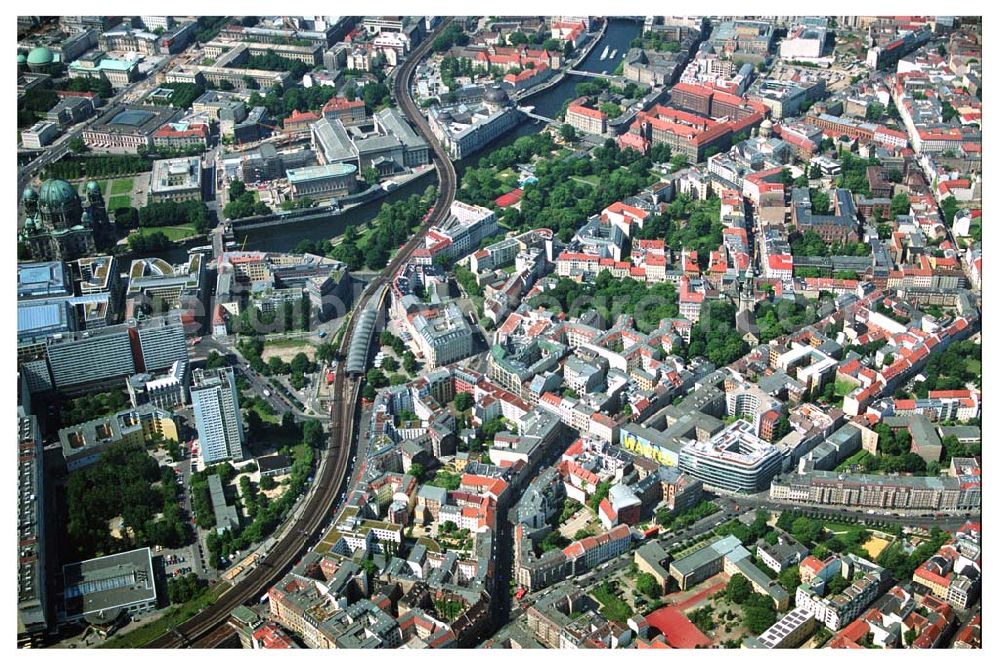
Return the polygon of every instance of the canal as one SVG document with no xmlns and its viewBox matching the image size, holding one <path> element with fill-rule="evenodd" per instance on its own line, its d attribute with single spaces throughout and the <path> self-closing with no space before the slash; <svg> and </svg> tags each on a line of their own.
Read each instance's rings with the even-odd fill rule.
<svg viewBox="0 0 1000 664">
<path fill-rule="evenodd" d="M 436 177 L 429 176 L 396 189 L 383 199 L 362 205 L 324 220 L 253 230 L 237 237 L 238 244 L 248 250 L 284 252 L 290 251 L 303 239 L 318 241 L 339 237 L 348 225 L 362 226 L 375 218 L 383 204 L 398 201 L 414 193 L 422 193 L 427 186 L 436 183 Z M 611 73 L 627 52 L 630 42 L 640 34 L 641 26 L 638 22 L 620 19 L 611 19 L 603 38 L 591 51 L 578 69 L 582 71 Z M 561 111 L 564 103 L 575 96 L 575 85 L 592 79 L 575 75 L 566 75 L 560 83 L 523 101 L 523 105 L 535 106 L 535 113 L 552 118 Z M 460 180 L 467 166 L 474 165 L 490 150 L 509 145 L 520 137 L 536 133 L 544 128 L 545 124 L 527 118 L 523 123 L 477 154 L 455 165 Z M 607 46 L 608 51 L 605 60 L 600 59 Z M 610 56 L 616 50 L 615 58 Z"/>
</svg>

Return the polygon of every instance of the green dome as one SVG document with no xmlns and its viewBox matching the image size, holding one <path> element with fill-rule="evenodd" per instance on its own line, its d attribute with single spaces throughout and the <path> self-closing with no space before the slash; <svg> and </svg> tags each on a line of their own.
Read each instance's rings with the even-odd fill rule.
<svg viewBox="0 0 1000 664">
<path fill-rule="evenodd" d="M 89 193 L 95 193 L 100 191 L 100 187 L 96 181 L 89 181 L 86 186 L 86 191 Z"/>
<path fill-rule="evenodd" d="M 52 51 L 45 47 L 38 47 L 32 50 L 31 50 L 26 59 L 27 63 L 33 65 L 46 65 L 50 64 L 54 61 L 54 57 Z"/>
<path fill-rule="evenodd" d="M 22 53 L 18 53 L 17 59 L 17 63 L 19 64 L 23 64 L 27 62 L 27 57 Z"/>
<path fill-rule="evenodd" d="M 72 202 L 79 199 L 74 187 L 64 180 L 54 179 L 45 181 L 40 188 L 39 197 L 40 204 L 49 208 L 59 208 Z"/>
<path fill-rule="evenodd" d="M 37 200 L 37 192 L 30 186 L 25 188 L 22 195 L 22 199 L 26 201 L 33 200 Z"/>
</svg>

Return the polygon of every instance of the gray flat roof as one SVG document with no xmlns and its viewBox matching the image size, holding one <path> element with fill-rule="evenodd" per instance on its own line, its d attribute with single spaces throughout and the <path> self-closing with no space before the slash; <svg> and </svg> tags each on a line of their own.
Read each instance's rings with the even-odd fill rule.
<svg viewBox="0 0 1000 664">
<path fill-rule="evenodd" d="M 314 131 L 324 155 L 326 162 L 331 163 L 356 159 L 354 147 L 342 123 L 338 120 L 332 120 L 322 119 L 312 125 Z"/>
<path fill-rule="evenodd" d="M 670 564 L 671 569 L 684 576 L 691 573 L 714 560 L 722 558 L 741 544 L 739 540 L 733 535 L 729 535 L 706 546 L 683 558 L 674 561 Z"/>
<path fill-rule="evenodd" d="M 427 142 L 415 132 L 399 113 L 399 111 L 393 108 L 386 108 L 376 114 L 378 121 L 390 132 L 402 141 L 406 147 L 413 149 L 414 148 L 427 147 Z"/>
<path fill-rule="evenodd" d="M 220 531 L 226 529 L 230 529 L 235 530 L 239 528 L 239 518 L 235 507 L 227 504 L 225 498 L 224 489 L 218 475 L 213 474 L 209 476 L 208 483 L 211 499 L 216 520 L 216 528 Z"/>
<path fill-rule="evenodd" d="M 153 574 L 151 550 L 147 547 L 126 552 L 69 564 L 62 567 L 65 592 L 65 605 L 67 617 L 85 616 L 127 607 L 139 603 L 156 600 L 157 596 Z"/>
</svg>

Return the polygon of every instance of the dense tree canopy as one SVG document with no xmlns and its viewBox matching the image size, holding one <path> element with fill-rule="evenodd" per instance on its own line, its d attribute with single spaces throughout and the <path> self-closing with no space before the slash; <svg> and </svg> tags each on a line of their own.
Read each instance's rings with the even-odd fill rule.
<svg viewBox="0 0 1000 664">
<path fill-rule="evenodd" d="M 664 213 L 651 215 L 644 223 L 637 237 L 644 239 L 663 239 L 666 246 L 676 251 L 684 249 L 697 251 L 699 256 L 699 264 L 703 267 L 707 266 L 710 252 L 717 249 L 722 243 L 722 234 L 723 226 L 720 220 L 720 201 L 717 197 L 701 201 L 695 201 L 687 194 L 681 194 L 671 202 Z"/>
<path fill-rule="evenodd" d="M 704 306 L 699 323 L 693 326 L 687 352 L 689 358 L 704 356 L 718 366 L 730 364 L 746 353 L 750 347 L 735 328 L 736 307 L 732 303 L 722 300 L 709 302 Z"/>
<path fill-rule="evenodd" d="M 161 468 L 145 449 L 117 444 L 106 449 L 98 462 L 72 473 L 69 477 L 66 490 L 67 512 L 66 531 L 73 559 L 83 559 L 155 544 L 171 547 L 183 545 L 189 538 L 189 532 L 178 504 L 173 470 L 168 467 Z M 122 518 L 119 538 L 112 537 L 109 522 L 116 517 Z"/>
<path fill-rule="evenodd" d="M 618 279 L 612 276 L 610 272 L 604 271 L 591 283 L 579 283 L 569 279 L 560 279 L 556 287 L 536 296 L 529 301 L 529 306 L 544 306 L 551 310 L 561 310 L 571 316 L 576 316 L 589 309 L 595 309 L 608 321 L 622 314 L 632 314 L 635 318 L 636 325 L 642 332 L 650 332 L 658 327 L 662 319 L 676 317 L 678 313 L 676 290 L 670 282 L 651 285 L 630 278 Z"/>
<path fill-rule="evenodd" d="M 774 339 L 797 330 L 802 327 L 816 322 L 818 318 L 814 305 L 810 302 L 795 300 L 780 299 L 774 302 L 764 301 L 758 305 L 756 313 L 756 323 L 759 329 L 759 338 L 761 343 L 767 343 Z"/>
<path fill-rule="evenodd" d="M 162 202 L 151 203 L 140 209 L 138 213 L 138 222 L 141 227 L 154 227 L 185 224 L 192 224 L 198 233 L 204 233 L 208 231 L 209 225 L 209 212 L 205 203 L 193 200 L 179 202 L 171 200 L 161 201 Z"/>
</svg>

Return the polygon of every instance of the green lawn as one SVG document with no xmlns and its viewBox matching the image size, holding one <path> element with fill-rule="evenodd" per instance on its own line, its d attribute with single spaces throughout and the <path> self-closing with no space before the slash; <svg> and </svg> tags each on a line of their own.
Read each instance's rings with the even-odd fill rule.
<svg viewBox="0 0 1000 664">
<path fill-rule="evenodd" d="M 133 187 L 133 178 L 129 177 L 126 178 L 116 179 L 111 182 L 110 192 L 111 196 L 122 194 L 128 194 L 130 197 Z"/>
<path fill-rule="evenodd" d="M 139 233 L 146 235 L 156 232 L 162 232 L 172 241 L 176 241 L 188 238 L 197 235 L 193 225 L 189 224 L 182 224 L 184 225 L 152 227 L 145 227 L 138 229 Z"/>
<path fill-rule="evenodd" d="M 306 346 L 314 346 L 306 337 L 291 338 L 279 337 L 269 337 L 265 339 L 265 347 L 284 348 Z"/>
<path fill-rule="evenodd" d="M 125 634 L 115 636 L 100 646 L 102 648 L 136 648 L 141 647 L 173 629 L 213 603 L 230 587 L 228 583 L 220 583 L 199 596 L 182 605 L 170 607 L 160 619 L 140 627 Z"/>
<path fill-rule="evenodd" d="M 981 376 L 982 374 L 982 364 L 981 360 L 973 358 L 967 358 L 965 362 L 966 362 L 966 367 L 969 372 Z"/>
<path fill-rule="evenodd" d="M 849 543 L 846 538 L 847 535 L 856 532 L 864 532 L 868 530 L 865 526 L 858 524 L 852 524 L 837 522 L 835 523 L 830 523 L 825 525 L 826 529 L 833 535 L 835 539 L 839 539 L 846 544 Z"/>
<path fill-rule="evenodd" d="M 518 178 L 516 173 L 512 169 L 508 168 L 497 173 L 497 178 L 505 184 L 512 187 L 517 185 Z"/>
<path fill-rule="evenodd" d="M 633 612 L 626 602 L 622 600 L 619 596 L 613 594 L 602 584 L 590 594 L 601 604 L 600 613 L 609 620 L 623 623 L 633 616 Z"/>
<path fill-rule="evenodd" d="M 126 195 L 117 195 L 110 197 L 106 205 L 109 210 L 115 210 L 119 208 L 128 207 L 132 207 L 132 198 L 130 194 Z"/>
<path fill-rule="evenodd" d="M 598 185 L 598 177 L 593 175 L 584 177 L 578 176 L 571 176 L 570 179 L 585 184 L 595 187 Z"/>
<path fill-rule="evenodd" d="M 835 385 L 835 396 L 845 396 L 851 392 L 855 388 L 854 384 L 848 381 L 844 380 L 836 380 Z"/>
<path fill-rule="evenodd" d="M 849 469 L 852 465 L 860 463 L 864 458 L 868 456 L 868 452 L 862 449 L 850 457 L 844 460 L 837 468 L 837 470 L 844 470 Z"/>
<path fill-rule="evenodd" d="M 250 407 L 251 410 L 255 411 L 262 421 L 273 424 L 280 424 L 281 420 L 277 415 L 272 412 L 268 412 L 259 407 L 261 403 L 254 401 Z"/>
</svg>

